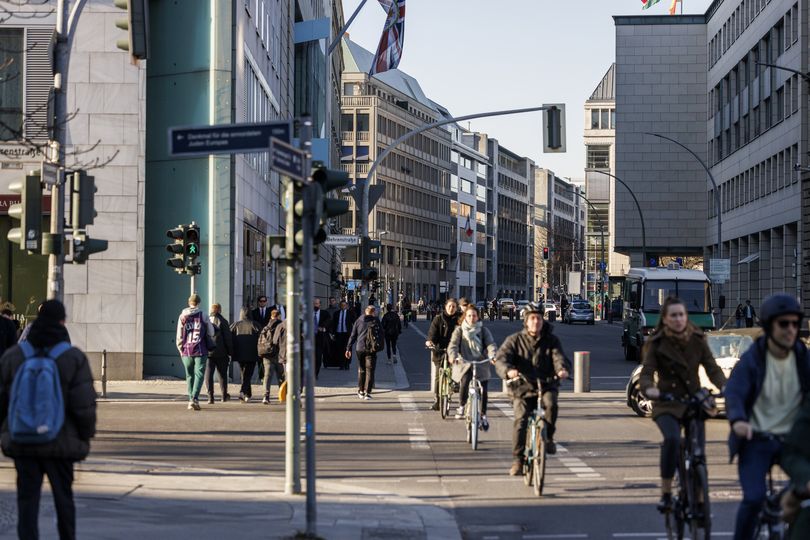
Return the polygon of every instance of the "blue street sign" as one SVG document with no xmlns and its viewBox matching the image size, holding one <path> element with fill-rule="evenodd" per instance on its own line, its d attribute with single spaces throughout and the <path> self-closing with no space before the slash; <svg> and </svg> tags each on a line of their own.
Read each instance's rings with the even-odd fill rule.
<svg viewBox="0 0 810 540">
<path fill-rule="evenodd" d="M 169 154 L 173 156 L 201 156 L 215 154 L 225 154 L 263 152 L 267 151 L 269 138 L 274 138 L 290 143 L 292 135 L 292 123 L 288 121 L 275 122 L 235 124 L 228 124 L 187 127 L 177 127 L 169 129 Z"/>
<path fill-rule="evenodd" d="M 270 140 L 270 165 L 272 169 L 281 174 L 303 181 L 305 177 L 304 172 L 304 167 L 305 155 L 303 151 L 296 148 L 277 139 L 274 138 Z"/>
</svg>

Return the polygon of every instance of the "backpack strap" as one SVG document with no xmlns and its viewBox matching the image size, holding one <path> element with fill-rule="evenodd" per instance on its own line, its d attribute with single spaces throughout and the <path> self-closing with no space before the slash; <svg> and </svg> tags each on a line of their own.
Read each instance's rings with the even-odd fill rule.
<svg viewBox="0 0 810 540">
<path fill-rule="evenodd" d="M 19 342 L 20 349 L 22 350 L 25 360 L 27 360 L 35 355 L 35 350 L 29 342 L 24 340 Z"/>
<path fill-rule="evenodd" d="M 65 352 L 73 347 L 68 341 L 64 341 L 55 345 L 48 351 L 48 355 L 51 359 L 55 360 Z"/>
</svg>

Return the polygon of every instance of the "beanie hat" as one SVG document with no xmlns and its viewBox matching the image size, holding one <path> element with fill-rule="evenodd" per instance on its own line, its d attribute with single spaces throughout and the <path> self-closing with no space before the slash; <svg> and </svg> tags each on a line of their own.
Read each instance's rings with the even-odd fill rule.
<svg viewBox="0 0 810 540">
<path fill-rule="evenodd" d="M 66 311 L 64 306 L 59 300 L 47 300 L 40 305 L 38 312 L 38 318 L 41 318 L 48 322 L 59 322 L 66 319 Z"/>
</svg>

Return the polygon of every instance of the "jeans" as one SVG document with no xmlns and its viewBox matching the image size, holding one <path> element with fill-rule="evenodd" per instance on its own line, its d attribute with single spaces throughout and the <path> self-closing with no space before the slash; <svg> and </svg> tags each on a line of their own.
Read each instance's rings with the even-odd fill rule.
<svg viewBox="0 0 810 540">
<path fill-rule="evenodd" d="M 279 361 L 278 357 L 273 358 L 263 358 L 262 361 L 264 369 L 264 377 L 263 381 L 264 385 L 264 396 L 269 398 L 273 376 L 275 373 L 277 384 L 280 386 L 284 379 L 284 366 Z"/>
<path fill-rule="evenodd" d="M 522 460 L 524 454 L 528 423 L 529 416 L 538 408 L 538 396 L 532 397 L 520 398 L 513 399 L 514 418 L 513 433 L 513 458 Z M 547 424 L 547 438 L 552 441 L 556 430 L 556 424 L 558 413 L 558 395 L 559 391 L 556 387 L 552 389 L 543 390 L 541 394 L 540 403 L 543 408 Z"/>
<path fill-rule="evenodd" d="M 398 336 L 386 336 L 385 338 L 387 358 L 390 362 L 393 353 L 395 356 L 397 353 L 397 346 Z"/>
<path fill-rule="evenodd" d="M 681 440 L 681 421 L 672 415 L 668 414 L 661 414 L 655 421 L 664 437 L 662 444 L 660 458 L 660 472 L 661 478 L 668 479 L 672 479 L 678 466 Z M 698 421 L 696 425 L 699 431 L 698 436 L 700 443 L 701 449 L 705 448 L 705 433 L 703 421 Z"/>
<path fill-rule="evenodd" d="M 219 375 L 219 386 L 223 397 L 227 395 L 228 375 L 228 369 L 229 359 L 227 356 L 223 357 L 213 357 L 209 356 L 206 362 L 204 379 L 205 378 L 208 395 L 214 397 L 214 371 Z"/>
<path fill-rule="evenodd" d="M 738 473 L 743 493 L 743 497 L 737 513 L 734 540 L 745 540 L 752 539 L 758 516 L 766 497 L 767 490 L 766 477 L 768 471 L 781 451 L 781 443 L 777 440 L 756 439 L 749 441 L 745 441 L 741 444 L 738 460 Z"/>
<path fill-rule="evenodd" d="M 241 383 L 240 393 L 248 397 L 252 397 L 251 381 L 257 362 L 245 362 L 240 364 L 240 373 L 242 382 Z"/>
<path fill-rule="evenodd" d="M 367 394 L 371 394 L 373 389 L 376 364 L 376 353 L 358 352 L 358 390 Z"/>
<path fill-rule="evenodd" d="M 58 459 L 32 458 L 15 458 L 15 466 L 17 473 L 18 536 L 20 539 L 35 540 L 39 538 L 38 528 L 39 506 L 42 487 L 43 475 L 47 475 L 50 483 L 57 514 L 57 526 L 60 540 L 71 540 L 76 538 L 76 519 L 72 488 L 73 478 L 73 465 L 70 461 Z"/>
<path fill-rule="evenodd" d="M 187 385 L 189 401 L 196 400 L 199 398 L 204 378 L 205 367 L 208 356 L 183 356 L 181 358 L 185 368 Z"/>
<path fill-rule="evenodd" d="M 469 393 L 469 386 L 472 379 L 472 369 L 470 369 L 463 374 L 459 383 L 460 386 L 459 391 L 459 405 L 463 408 L 467 404 Z M 483 415 L 486 415 L 487 411 L 488 397 L 488 380 L 481 380 L 482 392 L 482 396 L 481 410 Z"/>
</svg>

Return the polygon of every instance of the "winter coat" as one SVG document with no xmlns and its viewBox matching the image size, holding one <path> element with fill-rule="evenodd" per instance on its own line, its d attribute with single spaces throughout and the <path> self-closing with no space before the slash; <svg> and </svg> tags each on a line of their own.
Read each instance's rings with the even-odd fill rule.
<svg viewBox="0 0 810 540">
<path fill-rule="evenodd" d="M 96 433 L 96 394 L 93 384 L 93 378 L 87 358 L 84 353 L 75 347 L 66 351 L 56 359 L 66 413 L 63 427 L 54 441 L 43 444 L 20 444 L 12 441 L 9 433 L 8 418 L 11 388 L 15 375 L 25 358 L 21 349 L 15 344 L 0 359 L 0 419 L 2 426 L 0 433 L 0 444 L 3 454 L 11 458 L 30 457 L 80 461 L 87 457 L 90 447 L 90 440 Z M 69 341 L 67 332 L 63 326 L 42 328 L 35 321 L 27 340 L 36 348 L 49 348 L 62 341 Z"/>
<path fill-rule="evenodd" d="M 258 349 L 258 342 L 259 334 L 261 329 L 256 322 L 245 317 L 232 325 L 230 329 L 233 336 L 233 351 L 232 360 L 241 364 L 250 363 L 254 363 L 259 360 Z"/>
<path fill-rule="evenodd" d="M 726 383 L 726 379 L 721 368 L 717 364 L 701 330 L 689 322 L 692 333 L 684 344 L 679 343 L 677 339 L 667 335 L 665 331 L 661 330 L 652 335 L 644 346 L 642 353 L 642 368 L 639 380 L 640 390 L 644 392 L 655 385 L 662 393 L 667 393 L 679 398 L 685 398 L 698 392 L 701 388 L 698 367 L 703 366 L 711 382 L 718 388 L 722 389 Z M 663 414 L 670 414 L 680 419 L 686 411 L 686 405 L 678 402 L 670 401 L 655 401 L 653 405 L 653 417 L 656 418 Z M 657 383 L 654 379 L 657 373 Z"/>
<path fill-rule="evenodd" d="M 448 315 L 444 310 L 439 315 L 435 316 L 431 323 L 427 336 L 427 340 L 431 342 L 439 349 L 446 349 L 449 345 L 453 332 L 457 325 L 457 320 L 456 315 Z M 441 354 L 434 351 L 432 360 L 435 364 L 441 362 Z"/>
<path fill-rule="evenodd" d="M 0 314 L 0 357 L 7 350 L 17 343 L 17 329 L 13 321 Z"/>
<path fill-rule="evenodd" d="M 204 331 L 213 338 L 215 333 L 213 324 L 209 320 L 208 315 L 196 306 L 194 307 L 188 307 L 183 310 L 178 318 L 176 334 L 176 345 L 181 356 L 188 356 L 192 357 L 203 356 L 207 356 L 209 351 L 206 342 Z"/>
<path fill-rule="evenodd" d="M 542 386 L 542 390 L 551 390 L 559 388 L 560 383 L 556 376 L 562 370 L 570 371 L 570 361 L 565 355 L 561 342 L 553 332 L 553 327 L 549 322 L 544 322 L 539 337 L 531 336 L 525 328 L 507 338 L 496 353 L 496 372 L 503 379 L 508 379 L 508 370 L 515 369 L 530 382 L 510 386 L 510 393 L 513 398 L 523 398 L 534 397 L 538 395 L 538 386 Z"/>
<path fill-rule="evenodd" d="M 481 330 L 482 350 L 483 354 L 474 354 L 467 342 L 463 337 L 463 330 L 461 326 L 457 326 L 451 337 L 447 352 L 450 361 L 460 358 L 469 361 L 479 361 L 485 358 L 494 358 L 497 352 L 497 347 L 494 339 L 488 328 L 482 326 Z M 454 363 L 452 368 L 453 374 L 452 376 L 455 381 L 459 381 L 468 371 L 472 369 L 472 365 L 466 362 L 461 361 Z M 489 380 L 492 376 L 491 363 L 488 362 L 477 365 L 477 373 L 480 380 Z"/>
<path fill-rule="evenodd" d="M 345 330 L 344 334 L 350 334 L 356 319 L 352 309 L 346 307 L 345 321 L 344 319 Z M 334 315 L 330 320 L 330 332 L 333 334 L 337 334 L 339 329 L 340 324 L 341 310 L 337 310 Z"/>
<path fill-rule="evenodd" d="M 762 390 L 766 374 L 767 342 L 767 336 L 761 336 L 742 356 L 732 371 L 724 391 L 727 420 L 732 424 L 738 421 L 748 422 L 753 414 L 753 408 Z M 801 392 L 806 395 L 810 390 L 810 354 L 807 348 L 801 340 L 797 340 L 794 349 Z M 731 459 L 738 453 L 740 441 L 732 432 L 729 437 L 729 446 Z"/>
<path fill-rule="evenodd" d="M 284 322 L 279 319 L 271 319 L 270 321 L 262 330 L 259 337 L 258 342 L 259 351 L 261 358 L 273 359 L 278 357 L 278 349 L 276 349 L 276 353 L 268 352 L 263 352 L 266 350 L 273 350 L 277 344 L 275 341 L 276 328 Z"/>
<path fill-rule="evenodd" d="M 356 345 L 356 350 L 358 354 L 365 353 L 365 344 L 366 336 L 370 324 L 381 324 L 375 315 L 365 315 L 361 318 L 357 319 L 353 327 L 347 346 L 346 350 L 351 353 L 352 347 Z"/>
<path fill-rule="evenodd" d="M 286 364 L 287 356 L 286 335 L 287 333 L 286 328 L 287 326 L 286 321 L 281 321 L 281 323 L 275 326 L 273 334 L 273 342 L 278 348 L 278 359 L 281 364 Z"/>
<path fill-rule="evenodd" d="M 382 319 L 382 327 L 386 338 L 396 338 L 401 334 L 402 330 L 401 322 L 398 312 L 390 311 L 385 314 Z"/>
<path fill-rule="evenodd" d="M 220 314 L 212 314 L 210 319 L 215 328 L 215 338 L 216 346 L 214 350 L 209 352 L 209 357 L 219 358 L 228 357 L 233 354 L 233 350 L 232 335 L 230 329 L 230 324 L 226 318 Z"/>
</svg>

